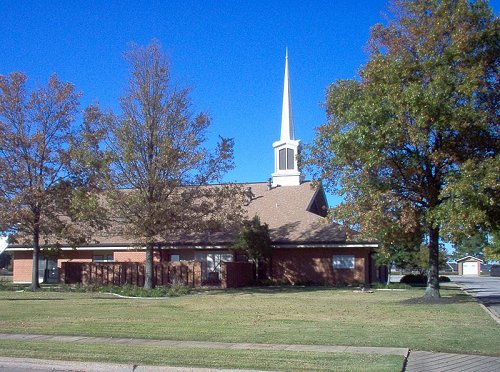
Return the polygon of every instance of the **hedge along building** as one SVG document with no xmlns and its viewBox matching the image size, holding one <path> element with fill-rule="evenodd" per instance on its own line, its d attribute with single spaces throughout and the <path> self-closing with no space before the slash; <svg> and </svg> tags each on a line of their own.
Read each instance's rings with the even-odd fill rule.
<svg viewBox="0 0 500 372">
<path fill-rule="evenodd" d="M 267 272 L 275 281 L 296 284 L 307 283 L 322 284 L 369 283 L 376 280 L 377 275 L 373 258 L 373 253 L 377 246 L 376 242 L 357 240 L 355 231 L 347 231 L 340 225 L 329 222 L 326 218 L 328 207 L 323 187 L 304 180 L 297 161 L 297 155 L 300 150 L 300 141 L 295 139 L 292 113 L 287 52 L 285 62 L 283 101 L 280 139 L 273 143 L 274 153 L 274 172 L 268 182 L 241 184 L 245 190 L 246 200 L 244 208 L 247 218 L 259 216 L 261 222 L 269 224 L 273 251 Z M 245 256 L 234 252 L 231 248 L 235 237 L 234 232 L 217 232 L 178 237 L 175 241 L 165 242 L 159 245 L 155 257 L 156 262 L 198 261 L 202 263 L 204 279 L 218 275 L 221 269 L 221 262 L 246 260 Z M 122 236 L 95 237 L 99 243 L 78 247 L 62 246 L 57 255 L 42 258 L 39 265 L 41 275 L 45 274 L 45 279 L 58 281 L 64 262 L 132 262 L 145 263 L 145 251 Z M 12 245 L 7 248 L 13 255 L 13 281 L 18 282 L 31 282 L 32 254 L 30 246 Z"/>
</svg>

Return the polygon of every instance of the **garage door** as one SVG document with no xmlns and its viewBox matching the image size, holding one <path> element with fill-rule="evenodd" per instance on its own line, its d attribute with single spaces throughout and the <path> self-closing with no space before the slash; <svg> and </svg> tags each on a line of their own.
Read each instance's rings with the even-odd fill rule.
<svg viewBox="0 0 500 372">
<path fill-rule="evenodd" d="M 463 275 L 478 275 L 478 263 L 476 262 L 464 262 L 463 265 Z"/>
</svg>

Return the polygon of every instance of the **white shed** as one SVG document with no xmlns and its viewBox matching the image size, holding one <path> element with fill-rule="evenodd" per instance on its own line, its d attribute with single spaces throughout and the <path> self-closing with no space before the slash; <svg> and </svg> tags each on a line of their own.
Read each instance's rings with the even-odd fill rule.
<svg viewBox="0 0 500 372">
<path fill-rule="evenodd" d="M 481 264 L 483 261 L 475 257 L 471 256 L 467 256 L 457 260 L 458 270 L 458 274 L 461 275 L 479 276 L 481 271 Z"/>
</svg>

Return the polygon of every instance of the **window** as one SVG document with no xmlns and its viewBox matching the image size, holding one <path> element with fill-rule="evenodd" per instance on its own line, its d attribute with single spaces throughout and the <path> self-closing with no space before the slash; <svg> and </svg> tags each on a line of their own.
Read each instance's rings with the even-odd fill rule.
<svg viewBox="0 0 500 372">
<path fill-rule="evenodd" d="M 286 149 L 282 149 L 280 150 L 279 151 L 279 169 L 281 170 L 285 170 L 286 168 Z"/>
<path fill-rule="evenodd" d="M 233 255 L 230 253 L 224 253 L 218 252 L 208 251 L 206 252 L 195 252 L 195 260 L 200 261 L 203 263 L 206 263 L 206 266 L 209 272 L 214 271 L 220 272 L 220 262 L 229 262 L 233 261 Z"/>
<path fill-rule="evenodd" d="M 173 262 L 179 262 L 180 260 L 180 255 L 178 254 L 171 254 L 170 257 L 170 261 Z"/>
<path fill-rule="evenodd" d="M 294 154 L 294 150 L 292 149 L 287 149 L 287 169 L 294 169 L 294 159 L 295 161 Z"/>
<path fill-rule="evenodd" d="M 100 255 L 94 255 L 92 261 L 95 262 L 114 262 L 113 255 L 114 254 L 102 254 Z"/>
<path fill-rule="evenodd" d="M 355 267 L 355 256 L 353 255 L 335 255 L 332 260 L 333 268 L 338 269 L 354 269 Z"/>
<path fill-rule="evenodd" d="M 285 148 L 287 149 L 283 149 L 279 150 L 279 169 L 282 170 L 291 170 L 295 169 L 294 165 L 295 161 L 294 151 L 293 149 Z"/>
</svg>

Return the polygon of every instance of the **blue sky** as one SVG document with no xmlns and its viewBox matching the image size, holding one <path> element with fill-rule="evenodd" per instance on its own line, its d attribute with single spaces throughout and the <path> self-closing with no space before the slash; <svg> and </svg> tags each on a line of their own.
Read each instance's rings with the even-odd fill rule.
<svg viewBox="0 0 500 372">
<path fill-rule="evenodd" d="M 62 80 L 72 82 L 82 94 L 81 109 L 97 100 L 103 107 L 119 112 L 118 98 L 123 95 L 127 82 L 128 67 L 122 56 L 131 41 L 145 46 L 154 38 L 158 39 L 170 59 L 174 81 L 180 86 L 192 87 L 193 112 L 207 111 L 213 120 L 208 136 L 215 140 L 218 135 L 234 138 L 236 168 L 227 175 L 226 180 L 241 182 L 267 181 L 273 170 L 273 155 L 272 142 L 279 139 L 285 50 L 288 46 L 294 122 L 296 137 L 307 143 L 314 139 L 314 128 L 326 121 L 322 104 L 327 86 L 339 78 L 357 78 L 357 72 L 368 57 L 365 48 L 371 26 L 384 20 L 387 4 L 386 0 L 354 1 L 350 0 L 310 1 L 211 0 L 155 1 L 19 1 L 1 0 L 0 5 L 0 75 L 19 70 L 27 74 L 33 87 L 45 83 L 53 72 Z M 498 14 L 500 0 L 489 2 Z"/>
</svg>

